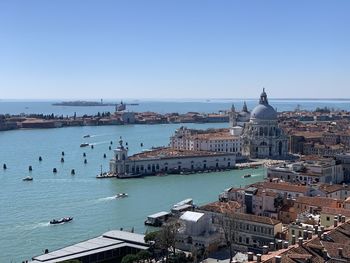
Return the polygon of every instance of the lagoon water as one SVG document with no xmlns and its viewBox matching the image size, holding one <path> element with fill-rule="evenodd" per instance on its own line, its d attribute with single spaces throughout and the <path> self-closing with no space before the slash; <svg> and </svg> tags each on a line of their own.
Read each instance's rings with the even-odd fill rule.
<svg viewBox="0 0 350 263">
<path fill-rule="evenodd" d="M 167 145 L 170 135 L 182 124 L 166 124 L 164 125 L 139 125 L 61 128 L 57 129 L 20 130 L 0 132 L 0 234 L 0 262 L 21 262 L 34 256 L 43 253 L 44 249 L 54 250 L 101 234 L 109 230 L 122 228 L 129 230 L 134 227 L 135 231 L 142 233 L 146 231 L 143 223 L 147 215 L 164 210 L 168 212 L 172 205 L 186 198 L 193 198 L 198 205 L 217 200 L 218 194 L 228 187 L 244 185 L 262 180 L 265 169 L 247 170 L 238 170 L 226 172 L 189 175 L 176 175 L 125 180 L 111 179 L 95 179 L 102 165 L 104 171 L 108 170 L 108 164 L 113 152 L 108 150 L 111 140 L 115 148 L 120 135 L 128 142 L 130 154 L 156 146 Z M 53 107 L 50 102 L 36 102 L 0 101 L 0 114 L 35 113 L 71 115 L 95 114 L 99 111 L 113 111 L 113 107 Z M 193 102 L 142 102 L 134 108 L 135 111 L 178 112 L 196 111 L 201 112 L 211 112 L 229 108 L 232 100 L 227 101 Z M 349 110 L 349 101 L 275 101 L 271 100 L 272 104 L 280 110 L 293 110 L 299 103 L 302 108 L 312 109 L 325 106 Z M 48 223 L 51 219 L 73 215 L 74 221 L 66 224 L 53 226 Z M 186 124 L 186 126 L 200 129 L 225 127 L 229 124 Z M 112 197 L 121 192 L 127 192 L 130 197 L 116 200 Z M 94 149 L 78 147 L 83 142 L 94 143 Z M 35 179 L 31 182 L 25 182 L 21 179 L 29 175 Z M 258 102 L 252 99 L 247 105 L 250 109 Z M 236 108 L 241 108 L 242 100 L 236 100 Z M 252 173 L 251 178 L 241 178 L 246 173 Z M 87 164 L 84 164 L 83 152 L 87 154 Z M 3 162 L 7 164 L 8 170 L 2 170 Z M 64 154 L 64 163 L 60 162 L 62 150 Z M 33 166 L 33 172 L 28 171 L 29 164 Z M 70 175 L 71 169 L 75 169 L 76 175 Z M 57 174 L 52 173 L 53 168 L 59 169 Z M 93 135 L 89 138 L 81 138 L 87 134 Z M 144 145 L 143 149 L 139 148 L 141 141 Z M 40 155 L 43 159 L 42 163 L 38 161 Z M 102 157 L 105 152 L 108 158 Z"/>
<path fill-rule="evenodd" d="M 52 250 L 99 235 L 111 229 L 130 229 L 134 227 L 137 232 L 145 233 L 144 221 L 147 215 L 164 210 L 168 212 L 172 205 L 186 198 L 193 198 L 196 205 L 217 200 L 218 194 L 226 188 L 254 182 L 263 179 L 264 168 L 250 171 L 238 170 L 226 172 L 191 175 L 176 175 L 125 180 L 111 179 L 96 179 L 95 177 L 100 171 L 100 166 L 107 170 L 109 160 L 112 156 L 112 151 L 107 150 L 112 140 L 115 148 L 120 135 L 129 143 L 130 155 L 141 150 L 140 143 L 144 144 L 144 149 L 167 144 L 169 137 L 180 124 L 168 124 L 164 125 L 137 125 L 123 126 L 77 127 L 56 129 L 24 130 L 0 132 L 0 184 L 1 188 L 0 195 L 0 262 L 20 262 L 42 253 L 45 248 Z M 66 224 L 53 226 L 48 223 L 51 219 L 72 215 L 75 220 Z M 227 124 L 193 124 L 188 126 L 197 128 L 220 127 L 227 127 Z M 121 192 L 129 193 L 128 198 L 114 200 L 113 196 Z M 78 147 L 84 141 L 95 144 L 94 149 Z M 31 182 L 25 182 L 21 179 L 29 174 L 35 179 Z M 251 178 L 241 178 L 246 173 L 253 173 Z M 2 163 L 7 163 L 8 170 L 2 170 Z M 87 156 L 87 164 L 84 164 L 83 151 Z M 60 162 L 62 150 L 64 154 L 64 163 Z M 33 172 L 28 171 L 29 164 L 33 166 Z M 71 169 L 75 169 L 76 175 L 70 175 Z M 52 173 L 53 168 L 59 169 L 57 174 Z M 81 138 L 90 133 L 91 138 Z M 107 159 L 103 158 L 103 153 L 107 153 Z M 43 158 L 42 162 L 38 161 L 39 155 Z"/>
<path fill-rule="evenodd" d="M 230 99 L 220 100 L 199 100 L 171 101 L 129 100 L 128 103 L 138 103 L 138 106 L 132 106 L 128 107 L 129 110 L 139 112 L 148 111 L 152 111 L 164 114 L 164 113 L 179 112 L 179 113 L 194 112 L 207 113 L 216 112 L 229 109 L 233 103 L 238 111 L 243 108 L 243 99 Z M 90 115 L 98 114 L 97 112 L 114 112 L 114 106 L 75 107 L 59 106 L 52 106 L 53 101 L 20 101 L 0 100 L 0 114 L 10 113 L 8 114 L 35 113 L 50 114 L 67 116 L 73 116 L 75 112 L 79 117 L 85 114 Z M 350 110 L 350 100 L 342 99 L 344 100 L 320 100 L 274 99 L 270 99 L 270 104 L 274 106 L 278 111 L 285 111 L 294 110 L 299 105 L 300 109 L 309 110 L 315 110 L 316 107 L 325 107 L 343 110 Z M 247 99 L 246 101 L 249 111 L 258 103 L 258 99 Z M 117 101 L 104 101 L 107 102 L 113 103 Z"/>
</svg>

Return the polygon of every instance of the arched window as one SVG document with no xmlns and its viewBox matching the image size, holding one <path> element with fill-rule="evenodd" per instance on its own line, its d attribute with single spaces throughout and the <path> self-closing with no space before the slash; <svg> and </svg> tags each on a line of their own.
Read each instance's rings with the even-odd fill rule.
<svg viewBox="0 0 350 263">
<path fill-rule="evenodd" d="M 264 135 L 267 136 L 268 136 L 268 127 L 265 127 L 264 130 Z"/>
</svg>

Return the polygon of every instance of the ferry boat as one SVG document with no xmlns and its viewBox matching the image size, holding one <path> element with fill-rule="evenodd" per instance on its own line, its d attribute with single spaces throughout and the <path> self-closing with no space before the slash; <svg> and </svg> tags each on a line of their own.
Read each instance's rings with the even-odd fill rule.
<svg viewBox="0 0 350 263">
<path fill-rule="evenodd" d="M 89 143 L 84 143 L 80 144 L 80 147 L 85 147 L 89 146 Z"/>
<path fill-rule="evenodd" d="M 28 176 L 22 179 L 24 181 L 33 181 L 33 177 Z"/>
<path fill-rule="evenodd" d="M 58 219 L 54 219 L 50 221 L 50 224 L 60 224 L 72 221 L 73 219 L 73 217 L 63 217 L 65 218 Z"/>
<path fill-rule="evenodd" d="M 128 194 L 126 193 L 119 193 L 114 197 L 117 198 L 123 198 L 128 197 Z"/>
</svg>

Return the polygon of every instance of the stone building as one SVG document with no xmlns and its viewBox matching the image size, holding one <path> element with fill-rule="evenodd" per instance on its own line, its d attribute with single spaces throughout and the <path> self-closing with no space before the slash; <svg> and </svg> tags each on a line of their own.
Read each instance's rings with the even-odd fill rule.
<svg viewBox="0 0 350 263">
<path fill-rule="evenodd" d="M 243 135 L 243 154 L 251 157 L 252 158 L 283 158 L 287 156 L 288 152 L 288 138 L 283 131 L 278 125 L 277 112 L 268 102 L 267 95 L 264 89 L 261 95 L 259 103 L 253 110 L 250 115 L 250 121 L 245 124 Z"/>
<path fill-rule="evenodd" d="M 115 174 L 120 178 L 137 177 L 145 175 L 151 175 L 169 173 L 175 173 L 205 171 L 223 169 L 231 169 L 235 167 L 236 155 L 232 153 L 207 151 L 181 150 L 164 147 L 157 148 L 147 151 L 142 152 L 129 156 L 127 147 L 124 147 L 122 139 L 121 141 L 120 139 L 118 148 L 114 150 L 114 156 L 110 161 L 110 173 Z"/>
</svg>

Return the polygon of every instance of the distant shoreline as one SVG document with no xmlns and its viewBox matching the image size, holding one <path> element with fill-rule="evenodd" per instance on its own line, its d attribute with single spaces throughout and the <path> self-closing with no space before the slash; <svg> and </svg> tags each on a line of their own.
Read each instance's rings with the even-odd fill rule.
<svg viewBox="0 0 350 263">
<path fill-rule="evenodd" d="M 115 106 L 116 104 L 109 103 L 105 103 L 89 101 L 66 101 L 68 102 L 62 101 L 64 102 L 52 103 L 53 106 L 68 106 L 77 107 L 75 106 L 83 107 L 87 107 L 104 106 Z"/>
<path fill-rule="evenodd" d="M 235 101 L 239 100 L 244 101 L 244 100 L 249 101 L 253 100 L 256 101 L 256 98 L 193 98 L 173 99 L 165 98 L 161 99 L 153 98 L 136 99 L 132 98 L 127 98 L 122 101 L 131 102 L 143 102 L 141 101 L 148 102 L 173 102 L 177 103 L 190 102 L 201 102 L 205 103 L 215 101 Z M 74 101 L 69 101 L 64 99 L 0 99 L 0 102 L 50 102 L 55 105 L 62 104 L 66 104 Z M 270 98 L 270 101 L 281 101 L 285 100 L 290 101 L 350 101 L 350 98 Z M 100 102 L 86 100 L 86 102 L 96 104 L 96 106 L 114 106 L 118 103 L 112 101 L 118 101 L 118 99 L 108 99 L 109 102 L 101 104 Z"/>
</svg>

